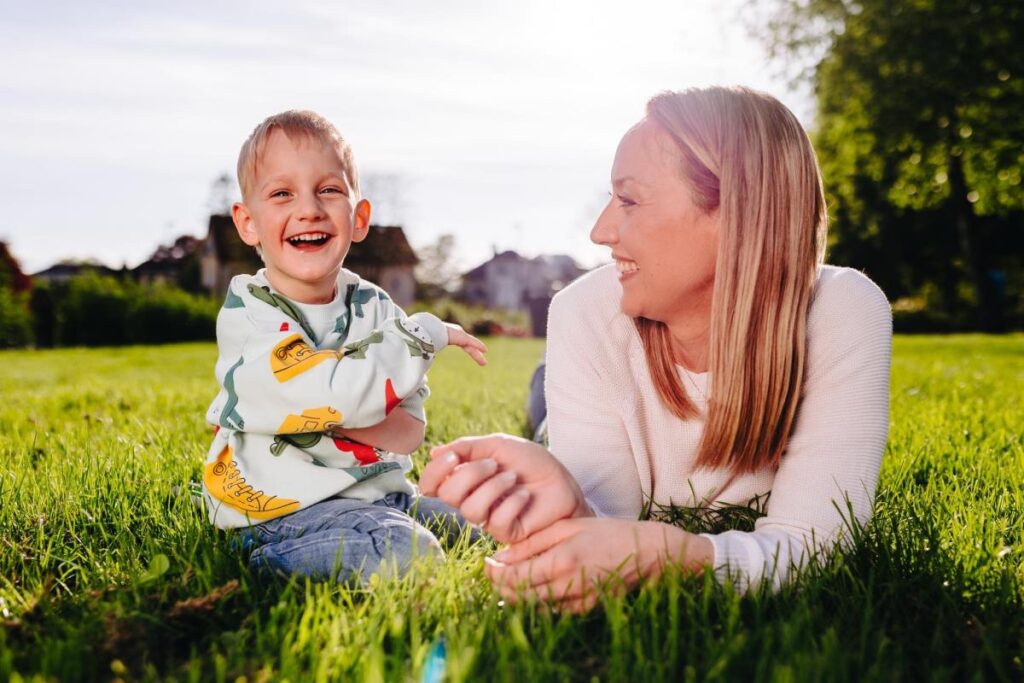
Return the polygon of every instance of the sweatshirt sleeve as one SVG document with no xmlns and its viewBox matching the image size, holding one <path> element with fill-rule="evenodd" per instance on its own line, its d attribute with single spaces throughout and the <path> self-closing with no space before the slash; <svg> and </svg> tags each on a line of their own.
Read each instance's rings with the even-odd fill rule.
<svg viewBox="0 0 1024 683">
<path fill-rule="evenodd" d="M 776 588 L 782 585 L 794 570 L 815 556 L 823 557 L 839 542 L 848 541 L 851 523 L 864 525 L 871 517 L 881 461 L 887 439 L 889 420 L 889 390 L 892 332 L 891 309 L 883 293 L 867 277 L 856 271 L 843 269 L 821 285 L 809 313 L 807 369 L 804 392 L 794 429 L 774 480 L 766 516 L 757 521 L 754 532 L 730 531 L 715 535 L 705 534 L 714 546 L 716 571 L 721 579 L 730 576 L 746 587 L 768 577 Z"/>
<path fill-rule="evenodd" d="M 424 312 L 408 317 L 387 298 L 377 303 L 382 307 L 373 330 L 345 344 L 339 349 L 317 349 L 302 317 L 290 302 L 249 278 L 235 278 L 218 320 L 218 338 L 222 356 L 217 366 L 224 400 L 214 405 L 207 417 L 220 426 L 249 433 L 284 434 L 325 431 L 335 427 L 361 428 L 378 423 L 406 399 L 414 416 L 422 412 L 421 386 L 437 352 L 447 343 L 447 330 L 438 318 Z"/>
<path fill-rule="evenodd" d="M 608 390 L 609 379 L 623 362 L 624 354 L 614 357 L 604 351 L 609 345 L 602 343 L 609 331 L 596 314 L 595 303 L 589 295 L 592 281 L 578 283 L 556 296 L 550 306 L 547 340 L 545 390 L 550 451 L 573 475 L 591 507 L 598 516 L 636 518 L 642 506 L 640 482 L 628 434 L 613 398 L 616 394 Z"/>
</svg>

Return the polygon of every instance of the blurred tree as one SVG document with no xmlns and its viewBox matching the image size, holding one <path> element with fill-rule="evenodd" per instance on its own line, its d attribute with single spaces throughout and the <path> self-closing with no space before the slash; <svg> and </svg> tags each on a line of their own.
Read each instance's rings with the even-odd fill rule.
<svg viewBox="0 0 1024 683">
<path fill-rule="evenodd" d="M 417 282 L 417 300 L 433 300 L 451 295 L 458 285 L 460 276 L 455 257 L 456 244 L 454 235 L 445 233 L 439 236 L 435 242 L 418 249 L 418 254 L 420 261 L 415 270 Z"/>
<path fill-rule="evenodd" d="M 995 331 L 1004 327 L 1004 293 L 1021 281 L 1020 211 L 1024 209 L 1024 116 L 1024 4 L 1018 0 L 755 0 L 754 6 L 772 56 L 810 66 L 793 77 L 812 83 L 817 101 L 815 144 L 820 157 L 833 216 L 830 252 L 832 260 L 864 266 L 892 296 L 934 290 L 948 314 L 955 314 L 965 302 L 974 308 L 981 328 Z"/>
<path fill-rule="evenodd" d="M 239 189 L 233 175 L 225 171 L 212 181 L 207 205 L 211 214 L 230 215 L 233 204 L 241 200 Z"/>
</svg>

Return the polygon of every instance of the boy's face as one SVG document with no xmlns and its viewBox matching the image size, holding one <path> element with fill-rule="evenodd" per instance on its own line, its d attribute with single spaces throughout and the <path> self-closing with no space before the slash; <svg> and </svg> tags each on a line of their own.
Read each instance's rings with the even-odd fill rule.
<svg viewBox="0 0 1024 683">
<path fill-rule="evenodd" d="M 306 136 L 290 138 L 279 129 L 270 134 L 244 202 L 233 205 L 233 218 L 241 239 L 250 246 L 260 246 L 268 278 L 275 289 L 287 297 L 303 303 L 324 303 L 332 300 L 337 276 L 351 243 L 361 241 L 367 234 L 371 207 L 366 200 L 355 201 L 342 161 L 335 146 Z"/>
</svg>

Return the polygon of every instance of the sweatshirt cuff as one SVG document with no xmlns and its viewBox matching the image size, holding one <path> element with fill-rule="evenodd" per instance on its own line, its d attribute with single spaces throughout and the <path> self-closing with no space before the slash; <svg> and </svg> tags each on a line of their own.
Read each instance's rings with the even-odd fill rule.
<svg viewBox="0 0 1024 683">
<path fill-rule="evenodd" d="M 440 352 L 444 347 L 448 345 L 448 331 L 446 326 L 439 318 L 432 314 L 427 312 L 420 312 L 410 315 L 409 319 L 418 324 L 425 330 L 432 340 L 435 349 L 435 353 Z"/>
</svg>

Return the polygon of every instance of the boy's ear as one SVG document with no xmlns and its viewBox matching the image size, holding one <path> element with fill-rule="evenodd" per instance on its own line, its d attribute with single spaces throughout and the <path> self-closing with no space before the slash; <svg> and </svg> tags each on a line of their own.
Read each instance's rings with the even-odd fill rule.
<svg viewBox="0 0 1024 683">
<path fill-rule="evenodd" d="M 354 242 L 360 242 L 364 240 L 368 233 L 369 226 L 372 207 L 369 201 L 365 199 L 361 199 L 357 204 L 354 211 L 354 222 L 352 240 Z"/>
<path fill-rule="evenodd" d="M 232 216 L 237 232 L 244 243 L 254 247 L 259 245 L 259 239 L 250 212 L 244 203 L 237 202 L 232 205 Z"/>
</svg>

